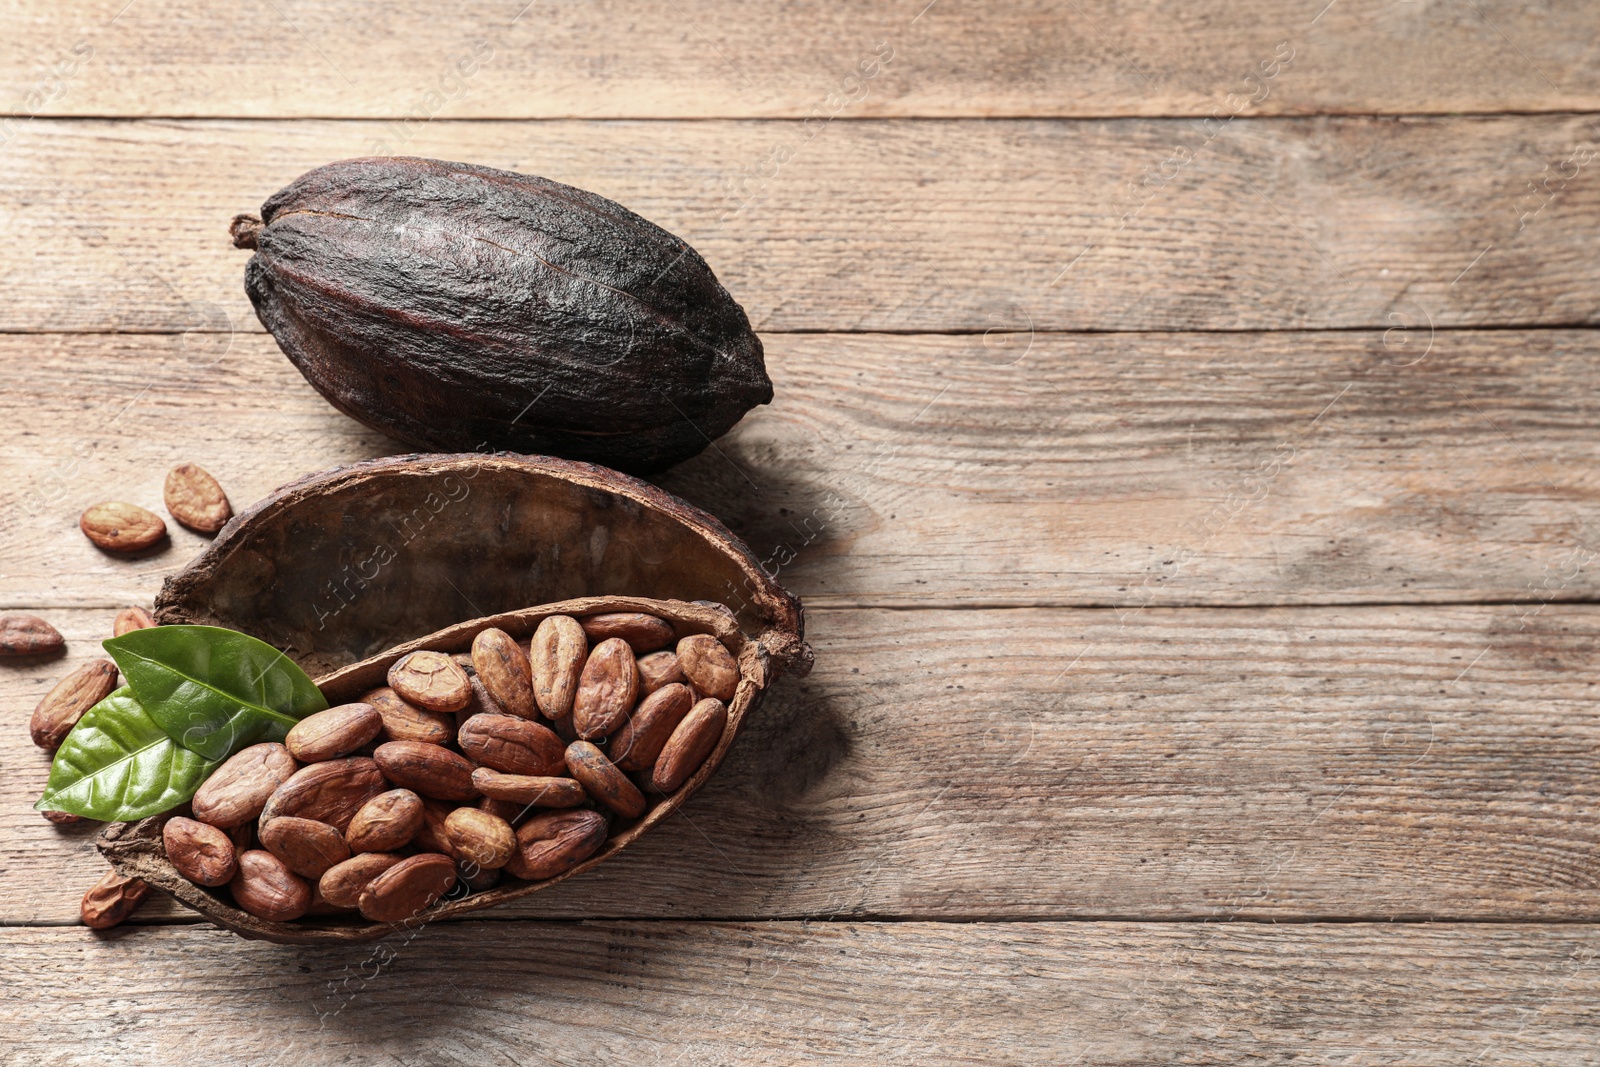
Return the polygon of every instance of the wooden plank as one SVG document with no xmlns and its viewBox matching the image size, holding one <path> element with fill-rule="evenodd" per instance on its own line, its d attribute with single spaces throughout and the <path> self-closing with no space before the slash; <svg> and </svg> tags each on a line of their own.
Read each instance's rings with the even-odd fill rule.
<svg viewBox="0 0 1600 1067">
<path fill-rule="evenodd" d="M 1600 403 L 1590 385 L 1600 373 L 1600 337 L 1589 331 L 1413 331 L 1230 335 L 1042 335 L 1006 348 L 978 336 L 774 336 L 768 351 L 778 397 L 703 455 L 662 477 L 662 484 L 727 521 L 786 584 L 813 605 L 1140 605 L 1500 600 L 1539 602 L 1598 598 Z M 241 508 L 305 472 L 399 449 L 328 407 L 264 336 L 0 335 L 0 359 L 10 370 L 0 421 L 14 430 L 1 446 L 0 603 L 16 606 L 104 606 L 152 600 L 162 580 L 204 548 L 205 539 L 176 528 L 169 549 L 139 560 L 112 559 L 90 546 L 75 526 L 80 511 L 101 498 L 126 498 L 160 510 L 162 477 L 175 462 L 197 462 L 216 473 Z"/>
<path fill-rule="evenodd" d="M 818 664 L 811 678 L 785 681 L 749 725 L 717 777 L 670 822 L 598 871 L 496 912 L 498 916 L 734 918 L 899 916 L 958 919 L 1163 918 L 1600 919 L 1593 757 L 1600 740 L 1593 699 L 1600 670 L 1600 607 L 1559 606 L 1522 620 L 1515 606 L 1427 608 L 1151 610 L 1121 616 L 1109 610 L 813 611 L 810 629 Z M 111 610 L 51 613 L 73 641 L 66 663 L 2 669 L 0 699 L 15 724 L 0 742 L 0 921 L 74 923 L 80 892 L 103 868 L 82 836 L 63 835 L 27 808 L 45 782 L 46 758 L 27 744 L 21 721 L 50 680 L 93 649 L 110 622 Z"/>
<path fill-rule="evenodd" d="M 1297 5 L 1245 0 L 1199 8 L 1169 0 L 1138 2 L 1024 0 L 991 6 L 971 0 L 741 4 L 733 0 L 685 0 L 664 6 L 468 1 L 444 11 L 425 3 L 236 5 L 215 0 L 175 7 L 104 0 L 63 6 L 43 0 L 21 0 L 0 21 L 0 105 L 13 114 L 407 118 L 710 117 L 1085 115 L 1203 115 L 1243 106 L 1255 113 L 1593 110 L 1600 105 L 1600 62 L 1587 46 L 1593 26 L 1582 4 L 1398 5 L 1365 0 Z"/>
<path fill-rule="evenodd" d="M 1261 926 L 1249 924 L 602 923 L 458 923 L 373 945 L 287 950 L 196 928 L 139 929 L 99 938 L 77 930 L 0 930 L 7 1044 L 17 1063 L 51 1065 L 108 1060 L 166 1065 L 239 1061 L 306 1064 L 411 1063 L 424 1047 L 428 1063 L 1038 1063 L 1091 1065 L 1325 1062 L 1434 1065 L 1584 1062 L 1595 1040 L 1592 1004 L 1600 992 L 1600 930 L 1567 926 Z"/>
<path fill-rule="evenodd" d="M 1594 237 L 1600 222 L 1600 183 L 1591 180 L 1594 115 L 1480 118 L 1243 120 L 1207 128 L 1188 120 L 939 122 L 870 120 L 807 128 L 800 122 L 428 122 L 405 150 L 544 174 L 615 198 L 696 245 L 763 332 L 830 330 L 1022 332 L 1050 330 L 1252 329 L 1573 324 L 1596 322 Z M 371 152 L 384 127 L 376 122 L 77 121 L 33 119 L 0 157 L 0 186 L 9 208 L 0 236 L 0 330 L 255 330 L 240 280 L 246 256 L 226 240 L 227 221 L 316 164 Z"/>
</svg>

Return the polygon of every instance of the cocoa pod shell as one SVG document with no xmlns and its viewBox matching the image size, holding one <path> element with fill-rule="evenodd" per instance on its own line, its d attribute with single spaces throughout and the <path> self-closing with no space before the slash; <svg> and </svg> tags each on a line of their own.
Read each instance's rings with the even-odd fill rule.
<svg viewBox="0 0 1600 1067">
<path fill-rule="evenodd" d="M 96 659 L 82 665 L 58 682 L 36 705 L 30 721 L 30 731 L 33 742 L 40 747 L 52 751 L 59 747 L 86 711 L 115 690 L 118 673 L 115 663 L 108 659 Z"/>
<path fill-rule="evenodd" d="M 65 645 L 64 638 L 54 626 L 38 616 L 26 614 L 8 614 L 0 617 L 0 656 L 24 656 L 47 655 L 60 651 Z"/>
<path fill-rule="evenodd" d="M 296 367 L 335 407 L 385 434 L 428 451 L 496 450 L 565 456 L 636 473 L 657 472 L 698 453 L 773 392 L 750 321 L 698 254 L 683 241 L 608 199 L 545 179 L 459 163 L 399 156 L 338 161 L 308 172 L 264 202 L 260 221 L 240 218 L 233 227 L 235 245 L 257 250 L 245 270 L 245 287 L 258 316 Z"/>
</svg>

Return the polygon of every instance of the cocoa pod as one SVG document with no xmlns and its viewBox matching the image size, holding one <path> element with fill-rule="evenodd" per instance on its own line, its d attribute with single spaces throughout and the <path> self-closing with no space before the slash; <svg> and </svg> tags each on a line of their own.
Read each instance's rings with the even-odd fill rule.
<svg viewBox="0 0 1600 1067">
<path fill-rule="evenodd" d="M 434 799 L 460 801 L 476 798 L 477 792 L 471 781 L 472 765 L 459 754 L 441 746 L 415 742 L 387 742 L 377 748 L 373 757 L 385 777 L 396 785 Z"/>
<path fill-rule="evenodd" d="M 376 708 L 369 704 L 357 702 L 334 707 L 308 716 L 300 720 L 288 731 L 284 744 L 298 761 L 309 763 L 325 761 L 356 750 L 374 739 L 383 727 L 383 720 Z"/>
<path fill-rule="evenodd" d="M 120 610 L 113 620 L 113 637 L 118 637 L 138 629 L 154 628 L 157 624 L 149 612 L 142 608 L 135 606 L 131 606 Z"/>
<path fill-rule="evenodd" d="M 491 628 L 480 632 L 473 641 L 471 657 L 476 674 L 489 696 L 507 713 L 524 718 L 533 718 L 537 713 L 533 695 L 530 658 L 519 644 L 502 630 Z"/>
<path fill-rule="evenodd" d="M 84 713 L 115 690 L 118 672 L 115 663 L 108 659 L 96 659 L 82 665 L 58 682 L 39 702 L 32 713 L 30 728 L 33 743 L 42 748 L 53 751 L 60 746 Z"/>
<path fill-rule="evenodd" d="M 653 768 L 651 782 L 655 789 L 665 793 L 675 790 L 698 769 L 719 741 L 727 722 L 727 710 L 722 701 L 715 698 L 707 698 L 698 702 L 672 733 Z"/>
<path fill-rule="evenodd" d="M 464 670 L 446 654 L 422 649 L 404 656 L 390 667 L 387 678 L 388 684 L 401 698 L 426 710 L 437 712 L 452 712 L 465 708 L 471 697 L 470 682 Z"/>
<path fill-rule="evenodd" d="M 235 246 L 256 249 L 245 271 L 245 286 L 259 318 L 299 370 L 335 407 L 382 432 L 427 451 L 466 452 L 482 448 L 584 459 L 634 473 L 656 472 L 696 454 L 773 394 L 758 341 L 745 315 L 690 246 L 610 200 L 542 178 L 430 159 L 378 157 L 335 162 L 308 172 L 265 201 L 259 221 L 242 215 L 231 226 Z"/>
<path fill-rule="evenodd" d="M 124 876 L 112 869 L 84 894 L 80 907 L 81 920 L 91 929 L 102 930 L 111 928 L 126 920 L 143 902 L 149 894 L 150 886 L 139 878 Z"/>
<path fill-rule="evenodd" d="M 619 768 L 609 760 L 601 750 L 590 742 L 580 740 L 569 745 L 566 751 L 566 762 L 570 771 L 588 794 L 624 818 L 634 818 L 643 813 L 646 804 L 644 796 Z"/>
<path fill-rule="evenodd" d="M 505 773 L 528 775 L 560 775 L 564 768 L 564 745 L 553 731 L 537 722 L 508 715 L 486 714 L 475 716 L 462 725 L 457 740 L 462 752 L 474 762 Z"/>
<path fill-rule="evenodd" d="M 588 798 L 581 783 L 574 779 L 565 777 L 507 774 L 485 767 L 479 767 L 473 771 L 472 781 L 475 787 L 487 798 L 515 803 L 520 811 L 521 806 L 535 806 L 547 808 L 570 808 L 582 805 Z"/>
<path fill-rule="evenodd" d="M 231 506 L 226 495 L 215 478 L 203 469 L 193 464 L 185 463 L 175 467 L 167 474 L 164 485 L 164 499 L 166 507 L 174 519 L 187 528 L 203 534 L 216 534 L 232 516 Z"/>
<path fill-rule="evenodd" d="M 319 880 L 317 888 L 320 894 L 328 903 L 341 908 L 353 908 L 358 906 L 360 896 L 373 879 L 400 862 L 404 857 L 396 853 L 370 852 L 354 855 L 326 871 Z"/>
<path fill-rule="evenodd" d="M 612 638 L 624 640 L 635 654 L 651 653 L 664 648 L 673 642 L 674 632 L 672 625 L 663 619 L 644 613 L 623 612 L 594 615 L 578 620 L 588 639 L 596 643 Z"/>
<path fill-rule="evenodd" d="M 65 642 L 61 633 L 47 621 L 37 616 L 26 614 L 9 614 L 0 617 L 0 656 L 31 656 L 53 654 L 64 648 Z"/>
<path fill-rule="evenodd" d="M 262 846 L 296 874 L 314 881 L 333 866 L 351 857 L 351 850 L 338 830 L 332 826 L 312 819 L 281 816 L 263 825 L 259 834 Z"/>
<path fill-rule="evenodd" d="M 609 740 L 607 753 L 610 759 L 624 771 L 644 771 L 653 766 L 673 731 L 696 703 L 693 691 L 686 684 L 670 683 L 647 696 L 631 714 L 627 723 Z"/>
<path fill-rule="evenodd" d="M 447 817 L 442 828 L 442 835 L 452 847 L 452 854 L 485 869 L 498 869 L 507 863 L 516 849 L 517 841 L 513 830 L 508 821 L 476 808 L 464 807 L 455 810 Z"/>
<path fill-rule="evenodd" d="M 449 714 L 431 711 L 416 706 L 406 701 L 392 688 L 386 686 L 369 691 L 362 696 L 361 701 L 372 705 L 378 712 L 382 720 L 381 737 L 386 740 L 399 741 L 415 741 L 434 744 L 446 744 L 454 737 L 455 723 Z"/>
<path fill-rule="evenodd" d="M 82 513 L 79 521 L 80 529 L 92 543 L 104 550 L 116 553 L 133 553 L 149 548 L 163 540 L 167 533 L 165 523 L 152 512 L 132 504 L 121 502 L 106 502 L 91 506 Z"/>
<path fill-rule="evenodd" d="M 701 695 L 728 701 L 734 697 L 739 679 L 739 671 L 734 657 L 718 639 L 707 633 L 686 636 L 679 641 L 676 650 L 684 675 Z"/>
<path fill-rule="evenodd" d="M 552 812 L 532 816 L 516 830 L 517 850 L 504 867 L 507 872 L 519 879 L 536 881 L 554 877 L 572 868 L 595 853 L 604 843 L 608 830 L 608 820 L 597 811 L 584 809 Z"/>
<path fill-rule="evenodd" d="M 271 921 L 290 921 L 302 917 L 310 907 L 311 891 L 306 881 L 294 873 L 280 860 L 269 851 L 251 850 L 238 855 L 237 870 L 229 886 L 236 904 L 249 914 Z"/>
<path fill-rule="evenodd" d="M 198 885 L 210 887 L 225 885 L 232 879 L 237 869 L 236 854 L 233 842 L 223 830 L 200 821 L 183 817 L 175 817 L 168 820 L 162 828 L 165 853 L 168 860 L 185 878 Z"/>
<path fill-rule="evenodd" d="M 591 651 L 581 673 L 573 707 L 573 723 L 579 737 L 587 741 L 608 736 L 623 724 L 636 701 L 639 679 L 635 657 L 626 642 L 618 638 L 610 638 L 600 642 Z"/>
<path fill-rule="evenodd" d="M 392 852 L 410 843 L 423 823 L 423 800 L 409 789 L 394 789 L 379 795 L 366 803 L 352 819 L 345 833 L 345 838 L 352 852 Z"/>
<path fill-rule="evenodd" d="M 274 742 L 266 742 L 250 746 L 233 755 L 211 774 L 195 793 L 191 804 L 195 819 L 223 829 L 231 829 L 250 822 L 260 815 L 268 800 L 297 770 L 296 762 L 285 746 Z"/>
<path fill-rule="evenodd" d="M 556 615 L 542 620 L 530 641 L 530 658 L 532 682 L 536 704 L 545 718 L 556 719 L 570 716 L 579 681 L 588 653 L 588 642 L 580 624 L 569 616 Z"/>
<path fill-rule="evenodd" d="M 454 886 L 456 879 L 456 863 L 450 856 L 434 853 L 423 853 L 405 859 L 384 871 L 369 882 L 358 898 L 361 915 L 371 921 L 396 922 L 407 920 L 423 912 Z"/>
<path fill-rule="evenodd" d="M 665 650 L 639 657 L 637 663 L 640 679 L 640 691 L 644 694 L 650 694 L 669 684 L 685 681 L 676 652 L 671 650 Z"/>
<path fill-rule="evenodd" d="M 308 765 L 293 774 L 271 794 L 260 813 L 258 835 L 277 817 L 298 817 L 326 823 L 342 833 L 348 826 L 357 811 L 368 801 L 388 788 L 378 764 L 372 758 L 351 757 Z"/>
</svg>

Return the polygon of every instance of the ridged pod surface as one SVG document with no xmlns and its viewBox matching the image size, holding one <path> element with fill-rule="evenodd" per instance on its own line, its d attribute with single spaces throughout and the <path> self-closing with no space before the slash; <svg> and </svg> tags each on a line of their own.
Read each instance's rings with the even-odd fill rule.
<svg viewBox="0 0 1600 1067">
<path fill-rule="evenodd" d="M 260 219 L 241 215 L 233 221 L 234 243 L 256 251 L 246 268 L 246 290 L 262 322 L 307 380 L 341 411 L 393 438 L 427 450 L 541 453 L 591 461 L 634 473 L 656 472 L 696 454 L 773 394 L 761 347 L 744 312 L 689 245 L 609 199 L 546 179 L 477 166 L 417 158 L 385 157 L 344 160 L 310 171 L 264 202 Z"/>
</svg>

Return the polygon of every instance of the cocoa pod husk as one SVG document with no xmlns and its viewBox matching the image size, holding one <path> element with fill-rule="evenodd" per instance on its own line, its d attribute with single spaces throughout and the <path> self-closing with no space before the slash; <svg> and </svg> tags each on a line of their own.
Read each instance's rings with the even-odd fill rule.
<svg viewBox="0 0 1600 1067">
<path fill-rule="evenodd" d="M 275 742 L 263 742 L 243 749 L 228 759 L 211 774 L 195 793 L 191 804 L 196 820 L 224 829 L 233 829 L 253 821 L 260 815 L 268 800 L 297 770 L 297 763 L 285 746 Z"/>
<path fill-rule="evenodd" d="M 96 659 L 82 665 L 58 682 L 35 707 L 30 722 L 30 732 L 34 744 L 52 752 L 60 746 L 84 713 L 115 690 L 118 673 L 115 663 L 108 659 Z"/>
<path fill-rule="evenodd" d="M 639 679 L 636 660 L 627 643 L 619 638 L 609 638 L 598 643 L 590 652 L 580 677 L 573 705 L 573 724 L 579 737 L 587 741 L 608 736 L 624 723 L 637 698 Z"/>
<path fill-rule="evenodd" d="M 65 645 L 65 640 L 58 630 L 43 618 L 29 614 L 8 614 L 0 617 L 0 656 L 14 657 L 51 655 L 61 651 Z"/>
</svg>

